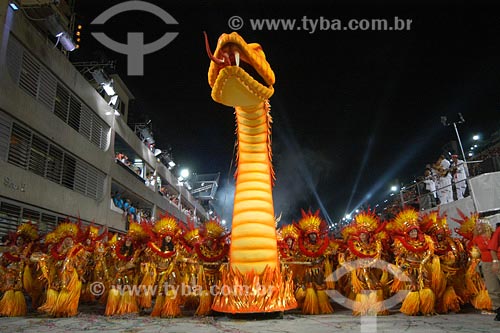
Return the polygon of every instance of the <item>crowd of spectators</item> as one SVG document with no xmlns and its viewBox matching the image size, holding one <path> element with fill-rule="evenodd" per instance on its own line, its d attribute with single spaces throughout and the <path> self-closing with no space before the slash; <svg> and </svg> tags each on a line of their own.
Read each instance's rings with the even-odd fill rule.
<svg viewBox="0 0 500 333">
<path fill-rule="evenodd" d="M 142 169 L 136 165 L 132 163 L 127 155 L 124 154 L 120 152 L 119 152 L 115 154 L 115 159 L 120 162 L 125 166 L 126 166 L 140 177 L 142 178 Z"/>
<path fill-rule="evenodd" d="M 398 198 L 405 205 L 409 205 L 422 210 L 434 208 L 442 204 L 452 202 L 463 198 L 469 196 L 469 190 L 467 184 L 467 176 L 473 177 L 486 172 L 500 171 L 500 143 L 498 143 L 476 154 L 474 158 L 469 159 L 466 164 L 458 155 L 451 155 L 449 159 L 442 155 L 433 163 L 426 164 L 423 175 L 419 176 L 413 184 L 409 186 L 405 186 L 401 193 L 402 197 Z"/>
<path fill-rule="evenodd" d="M 500 171 L 500 142 L 490 147 L 485 149 L 476 155 L 472 162 L 469 166 L 470 176 L 476 176 L 486 172 Z"/>
<path fill-rule="evenodd" d="M 199 221 L 199 217 L 195 215 L 194 211 L 191 209 L 184 206 L 180 200 L 179 196 L 180 195 L 175 193 L 171 193 L 166 186 L 161 186 L 159 190 L 159 193 L 174 206 L 175 206 L 182 211 L 181 212 L 189 218 L 197 222 Z"/>
<path fill-rule="evenodd" d="M 189 218 L 199 220 L 192 209 L 183 206 L 180 201 L 179 194 L 173 193 L 169 193 L 167 187 L 162 185 L 161 182 L 155 172 L 148 172 L 144 181 L 145 185 L 154 191 L 157 191 L 173 205 L 177 207 L 184 214 Z M 136 217 L 142 215 L 130 201 L 131 200 L 121 198 L 120 194 L 115 194 L 113 197 L 113 202 L 116 207 L 122 209 L 126 216 L 130 216 L 133 221 L 140 221 L 140 218 Z M 141 178 L 142 170 L 131 162 L 127 155 L 120 153 L 116 153 L 115 159 L 132 170 Z"/>
<path fill-rule="evenodd" d="M 121 209 L 123 212 L 123 216 L 126 221 L 134 221 L 140 223 L 144 219 L 151 219 L 151 214 L 150 210 L 138 208 L 139 205 L 137 203 L 133 203 L 129 198 L 123 198 L 121 192 L 115 192 L 112 196 L 113 203 L 115 207 Z"/>
<path fill-rule="evenodd" d="M 418 210 L 425 210 L 437 207 L 442 204 L 449 203 L 463 198 L 469 195 L 466 179 L 468 173 L 467 164 L 456 155 L 451 155 L 450 159 L 441 153 L 435 162 L 427 164 L 422 175 L 416 178 L 413 184 L 402 188 L 401 194 L 401 198 L 404 205 L 411 206 Z"/>
<path fill-rule="evenodd" d="M 151 214 L 149 210 L 137 209 L 137 203 L 132 203 L 130 199 L 126 198 L 122 198 L 121 193 L 117 192 L 112 195 L 112 197 L 114 206 L 122 210 L 125 218 L 129 219 L 129 218 L 133 221 L 140 222 L 144 218 L 150 218 Z M 170 194 L 166 186 L 161 186 L 159 193 L 174 206 L 177 208 L 185 215 L 196 222 L 199 221 L 199 217 L 195 216 L 194 210 L 186 207 L 179 202 L 179 194 L 171 193 Z"/>
<path fill-rule="evenodd" d="M 174 193 L 172 193 L 168 190 L 167 186 L 161 186 L 159 192 L 159 193 L 173 204 L 173 205 L 178 206 L 179 204 L 179 195 Z"/>
</svg>

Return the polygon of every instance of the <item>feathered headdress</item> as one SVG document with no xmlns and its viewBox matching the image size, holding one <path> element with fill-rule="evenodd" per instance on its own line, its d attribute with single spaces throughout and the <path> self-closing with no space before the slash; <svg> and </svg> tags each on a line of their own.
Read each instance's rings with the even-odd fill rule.
<svg viewBox="0 0 500 333">
<path fill-rule="evenodd" d="M 22 224 L 18 226 L 16 233 L 17 236 L 21 236 L 23 238 L 27 241 L 34 241 L 39 238 L 38 234 L 38 230 L 36 225 L 28 222 L 29 223 L 22 223 Z"/>
<path fill-rule="evenodd" d="M 170 235 L 171 237 L 175 237 L 180 230 L 177 219 L 171 216 L 165 216 L 160 219 L 161 220 L 156 221 L 156 222 L 152 228 L 153 232 L 158 235 L 162 238 L 166 236 L 166 235 Z"/>
<path fill-rule="evenodd" d="M 86 229 L 84 239 L 89 239 L 93 241 L 93 242 L 98 241 L 104 239 L 107 235 L 107 231 L 106 227 L 105 230 L 101 233 L 102 226 L 97 226 L 93 224 L 90 224 Z"/>
<path fill-rule="evenodd" d="M 451 232 L 448 227 L 446 215 L 440 215 L 439 210 L 435 210 L 428 213 L 421 217 L 421 230 L 425 233 L 429 235 L 435 235 L 439 233 L 443 233 L 450 234 Z"/>
<path fill-rule="evenodd" d="M 130 239 L 135 242 L 137 242 L 146 241 L 149 237 L 149 235 L 139 223 L 131 221 L 129 225 L 129 229 L 125 237 Z"/>
<path fill-rule="evenodd" d="M 363 211 L 354 217 L 354 225 L 358 232 L 364 232 L 371 233 L 375 231 L 379 226 L 380 224 L 379 218 L 377 216 L 374 211 L 366 210 L 368 211 Z"/>
<path fill-rule="evenodd" d="M 326 223 L 319 215 L 319 209 L 314 214 L 310 212 L 306 213 L 302 210 L 302 217 L 297 224 L 300 234 L 298 245 L 300 250 L 302 254 L 306 255 L 307 257 L 316 258 L 324 254 L 329 245 L 330 241 L 329 237 L 327 235 L 327 228 Z M 308 248 L 307 243 L 304 239 L 313 234 L 317 234 L 317 244 L 320 247 L 316 249 L 312 248 Z"/>
<path fill-rule="evenodd" d="M 88 238 L 92 239 L 96 239 L 99 235 L 100 231 L 100 228 L 94 225 L 89 225 L 87 229 L 87 230 L 86 234 Z"/>
<path fill-rule="evenodd" d="M 304 210 L 301 210 L 302 214 L 302 217 L 297 224 L 298 228 L 307 236 L 308 234 L 315 233 L 319 234 L 326 231 L 326 223 L 319 215 L 319 209 L 313 214 L 310 210 L 307 214 Z"/>
<path fill-rule="evenodd" d="M 192 245 L 199 241 L 200 236 L 199 229 L 197 228 L 190 230 L 183 234 L 183 237 L 186 242 L 190 245 Z"/>
<path fill-rule="evenodd" d="M 456 233 L 460 235 L 464 238 L 468 240 L 472 240 L 474 236 L 474 231 L 478 222 L 479 218 L 479 214 L 473 212 L 468 216 L 463 213 L 458 207 L 457 212 L 461 219 L 452 218 L 452 220 L 460 224 L 460 227 L 454 229 Z"/>
<path fill-rule="evenodd" d="M 116 246 L 116 245 L 119 241 L 119 237 L 118 233 L 114 233 L 108 240 L 108 244 L 111 246 Z"/>
<path fill-rule="evenodd" d="M 81 233 L 80 227 L 78 224 L 71 222 L 63 222 L 58 225 L 55 230 L 47 234 L 45 238 L 45 243 L 49 244 L 52 243 L 58 243 L 68 237 L 72 237 L 74 241 L 78 240 Z"/>
<path fill-rule="evenodd" d="M 340 232 L 342 237 L 344 241 L 347 241 L 352 235 L 356 234 L 357 230 L 354 225 L 355 224 L 349 224 L 342 228 L 341 232 Z"/>
<path fill-rule="evenodd" d="M 187 225 L 183 224 L 179 224 L 181 231 L 182 235 L 181 239 L 187 246 L 191 247 L 195 245 L 200 239 L 200 231 L 195 225 L 194 221 L 190 220 L 189 219 Z"/>
<path fill-rule="evenodd" d="M 358 236 L 362 233 L 367 233 L 371 234 L 377 231 L 380 226 L 380 221 L 378 217 L 375 212 L 368 209 L 369 210 L 363 211 L 356 215 L 352 223 L 342 229 L 341 234 L 344 240 L 346 240 L 352 236 Z"/>
<path fill-rule="evenodd" d="M 203 224 L 203 225 L 201 229 L 201 233 L 204 237 L 217 239 L 218 238 L 224 235 L 225 229 L 218 221 L 214 220 L 210 220 Z"/>
<path fill-rule="evenodd" d="M 57 235 L 55 233 L 51 232 L 50 232 L 45 235 L 44 240 L 45 245 L 47 245 L 57 243 Z"/>
<path fill-rule="evenodd" d="M 299 231 L 297 227 L 293 224 L 289 224 L 284 226 L 283 226 L 280 231 L 281 237 L 283 241 L 287 241 L 285 240 L 290 239 L 297 240 L 299 236 Z"/>
<path fill-rule="evenodd" d="M 393 231 L 397 233 L 403 234 L 407 233 L 413 229 L 417 229 L 420 230 L 419 219 L 419 213 L 413 208 L 407 207 L 402 210 L 396 215 L 391 224 L 389 230 Z"/>
</svg>

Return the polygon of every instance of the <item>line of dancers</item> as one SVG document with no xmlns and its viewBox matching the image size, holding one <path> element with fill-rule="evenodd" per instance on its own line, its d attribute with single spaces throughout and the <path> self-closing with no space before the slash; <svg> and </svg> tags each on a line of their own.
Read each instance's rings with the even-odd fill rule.
<svg viewBox="0 0 500 333">
<path fill-rule="evenodd" d="M 170 216 L 164 216 L 155 222 L 145 220 L 140 223 L 130 222 L 129 230 L 123 234 L 109 232 L 103 227 L 92 224 L 87 226 L 69 221 L 59 224 L 56 229 L 44 235 L 40 235 L 35 224 L 23 222 L 10 237 L 10 243 L 0 247 L 0 316 L 23 316 L 27 314 L 29 301 L 32 309 L 52 317 L 68 317 L 77 315 L 81 303 L 103 304 L 106 317 L 132 314 L 149 315 L 155 317 L 177 317 L 187 315 L 205 316 L 213 313 L 212 305 L 219 292 L 240 292 L 249 294 L 261 292 L 252 286 L 238 290 L 226 290 L 224 280 L 228 265 L 231 235 L 217 220 L 211 220 L 198 227 L 191 223 L 185 224 Z M 332 238 L 326 223 L 318 212 L 302 212 L 302 218 L 276 228 L 281 269 L 293 282 L 293 288 L 285 291 L 285 298 L 295 299 L 300 313 L 312 315 L 333 313 L 340 298 L 344 307 L 352 309 L 352 315 L 387 315 L 391 309 L 400 304 L 399 311 L 408 315 L 432 315 L 438 313 L 459 312 L 466 302 L 481 310 L 491 310 L 492 305 L 483 281 L 477 270 L 480 257 L 472 241 L 478 222 L 478 215 L 462 216 L 457 233 L 461 236 L 453 237 L 447 223 L 447 217 L 436 211 L 423 215 L 412 208 L 404 208 L 390 221 L 380 221 L 374 211 L 366 210 L 360 213 L 341 232 L 342 238 Z"/>
</svg>

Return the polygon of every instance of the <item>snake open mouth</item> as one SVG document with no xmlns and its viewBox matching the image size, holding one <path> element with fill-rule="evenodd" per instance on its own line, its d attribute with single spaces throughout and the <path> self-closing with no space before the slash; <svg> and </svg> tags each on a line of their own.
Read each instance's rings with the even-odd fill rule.
<svg viewBox="0 0 500 333">
<path fill-rule="evenodd" d="M 271 88 L 275 79 L 274 74 L 266 60 L 263 52 L 259 44 L 253 43 L 248 44 L 235 32 L 230 34 L 223 34 L 219 39 L 216 50 L 212 53 L 208 42 L 207 36 L 205 33 L 205 40 L 207 53 L 211 60 L 209 71 L 209 83 L 212 88 L 215 84 L 220 72 L 227 67 L 240 67 L 249 77 L 253 78 L 255 84 L 261 85 L 260 89 L 265 88 Z"/>
</svg>

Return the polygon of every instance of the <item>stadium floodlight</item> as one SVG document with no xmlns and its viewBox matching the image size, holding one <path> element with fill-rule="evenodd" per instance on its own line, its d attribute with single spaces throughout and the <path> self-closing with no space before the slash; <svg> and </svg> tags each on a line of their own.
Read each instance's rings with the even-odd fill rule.
<svg viewBox="0 0 500 333">
<path fill-rule="evenodd" d="M 190 173 L 189 170 L 190 169 L 182 169 L 180 172 L 180 176 L 185 179 L 187 179 L 188 178 Z"/>
<path fill-rule="evenodd" d="M 114 110 L 115 115 L 118 116 L 120 115 L 120 113 L 119 111 L 121 102 L 118 96 L 119 95 L 115 95 L 111 97 L 109 102 L 108 105 L 110 105 Z"/>
<path fill-rule="evenodd" d="M 112 96 L 116 95 L 116 93 L 113 87 L 113 81 L 111 78 L 111 80 L 102 84 L 101 85 L 108 96 Z"/>
<path fill-rule="evenodd" d="M 92 76 L 93 77 L 97 84 L 103 88 L 107 95 L 111 97 L 115 95 L 116 95 L 116 93 L 113 87 L 113 79 L 108 77 L 108 76 L 104 71 L 102 68 L 90 72 Z"/>
<path fill-rule="evenodd" d="M 9 2 L 9 6 L 13 11 L 17 11 L 19 10 L 19 6 L 14 2 L 13 1 Z"/>
</svg>

